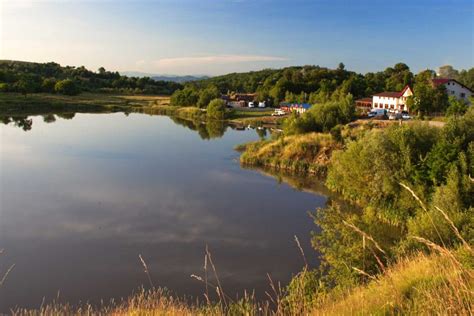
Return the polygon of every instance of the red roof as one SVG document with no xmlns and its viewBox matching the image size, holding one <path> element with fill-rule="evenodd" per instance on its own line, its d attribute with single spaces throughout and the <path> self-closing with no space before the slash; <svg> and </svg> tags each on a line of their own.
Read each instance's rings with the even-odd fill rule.
<svg viewBox="0 0 474 316">
<path fill-rule="evenodd" d="M 407 91 L 405 90 L 411 89 L 409 85 L 406 85 L 402 91 L 398 92 L 382 92 L 374 95 L 374 96 L 387 97 L 395 98 L 399 98 Z"/>
<path fill-rule="evenodd" d="M 361 98 L 363 99 L 359 99 L 354 102 L 359 102 L 370 103 L 368 102 L 372 103 L 372 98 Z"/>
<path fill-rule="evenodd" d="M 401 96 L 400 92 L 383 92 L 373 95 L 375 96 L 388 97 L 392 97 L 397 98 Z"/>
<path fill-rule="evenodd" d="M 442 84 L 446 84 L 448 82 L 453 81 L 453 79 L 445 78 L 435 78 L 437 79 L 432 79 L 432 83 L 436 86 L 438 86 Z"/>
</svg>

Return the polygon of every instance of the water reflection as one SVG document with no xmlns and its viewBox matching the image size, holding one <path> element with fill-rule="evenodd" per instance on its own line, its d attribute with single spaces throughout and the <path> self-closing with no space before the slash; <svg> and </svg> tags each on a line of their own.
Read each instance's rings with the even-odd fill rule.
<svg viewBox="0 0 474 316">
<path fill-rule="evenodd" d="M 167 117 L 117 113 L 113 114 L 78 114 L 69 122 L 58 118 L 51 124 L 42 117 L 24 118 L 36 127 L 25 134 L 16 123 L 1 126 L 0 167 L 0 246 L 8 252 L 0 258 L 0 272 L 15 263 L 16 267 L 0 291 L 0 313 L 7 312 L 12 306 L 39 307 L 44 297 L 47 303 L 55 298 L 59 290 L 61 299 L 73 303 L 123 297 L 148 282 L 138 259 L 139 253 L 147 260 L 155 285 L 168 287 L 180 295 L 202 296 L 202 284 L 190 278 L 191 274 L 202 274 L 204 251 L 207 244 L 212 252 L 225 292 L 233 297 L 245 290 L 255 289 L 260 298 L 269 288 L 266 275 L 270 273 L 275 282 L 287 283 L 292 274 L 300 270 L 303 264 L 293 237 L 298 236 L 311 264 L 318 265 L 310 244 L 310 231 L 315 228 L 307 213 L 326 203 L 326 195 L 297 190 L 286 184 L 253 170 L 242 169 L 238 162 L 238 153 L 232 151 L 235 145 L 260 138 L 253 130 L 238 131 L 221 125 L 210 127 L 200 124 L 174 120 Z M 210 141 L 212 135 L 221 135 Z"/>
<path fill-rule="evenodd" d="M 15 126 L 20 128 L 25 131 L 28 131 L 32 129 L 33 120 L 29 118 L 27 117 L 29 116 L 0 116 L 0 119 L 3 124 L 7 125 L 11 123 Z"/>
<path fill-rule="evenodd" d="M 247 127 L 230 125 L 222 121 L 209 121 L 205 122 L 200 120 L 186 119 L 174 116 L 170 116 L 171 120 L 178 125 L 183 126 L 198 133 L 201 139 L 208 140 L 222 137 L 228 128 L 239 130 L 254 129 L 261 140 L 267 137 L 267 129 L 262 127 L 253 128 Z M 12 123 L 12 125 L 20 128 L 27 132 L 33 128 L 33 116 L 6 116 L 4 115 L 0 117 L 1 122 L 6 125 Z M 69 120 L 73 119 L 77 113 L 71 112 L 66 112 L 64 113 L 60 112 L 58 113 L 50 113 L 41 115 L 44 123 L 55 123 L 58 118 Z M 119 112 L 124 114 L 127 117 L 131 114 L 128 112 Z M 154 114 L 146 113 L 149 115 L 156 115 Z"/>
<path fill-rule="evenodd" d="M 171 116 L 170 118 L 177 124 L 186 127 L 191 130 L 198 132 L 199 136 L 203 139 L 209 140 L 215 138 L 221 138 L 224 134 L 228 126 L 227 124 L 221 121 L 215 121 L 203 122 L 199 120 L 190 120 Z"/>
<path fill-rule="evenodd" d="M 257 171 L 263 175 L 274 178 L 278 183 L 283 183 L 287 184 L 296 189 L 300 191 L 310 192 L 319 195 L 328 196 L 328 197 L 332 196 L 335 198 L 339 198 L 325 186 L 323 180 L 315 176 L 311 175 L 304 175 L 299 176 L 288 172 L 283 170 L 276 170 L 271 168 L 259 167 L 255 167 L 243 165 L 241 166 L 245 169 Z"/>
</svg>

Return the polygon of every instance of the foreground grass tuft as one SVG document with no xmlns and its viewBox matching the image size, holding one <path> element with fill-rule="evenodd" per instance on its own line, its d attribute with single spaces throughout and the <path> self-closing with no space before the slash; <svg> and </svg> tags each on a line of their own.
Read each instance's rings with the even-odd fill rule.
<svg viewBox="0 0 474 316">
<path fill-rule="evenodd" d="M 375 280 L 364 286 L 357 287 L 343 294 L 327 298 L 324 303 L 314 310 L 314 314 L 329 315 L 350 315 L 355 314 L 360 315 L 410 314 L 439 315 L 470 315 L 474 307 L 474 277 L 472 268 L 453 259 L 451 250 L 444 254 L 430 255 L 420 253 L 412 257 L 404 258 L 388 269 L 385 273 Z"/>
</svg>

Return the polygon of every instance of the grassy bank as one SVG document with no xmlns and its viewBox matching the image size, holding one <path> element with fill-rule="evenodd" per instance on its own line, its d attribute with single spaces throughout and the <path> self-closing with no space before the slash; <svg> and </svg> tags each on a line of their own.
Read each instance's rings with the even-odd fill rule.
<svg viewBox="0 0 474 316">
<path fill-rule="evenodd" d="M 245 125 L 259 126 L 268 125 L 278 125 L 282 123 L 282 117 L 271 116 L 275 109 L 270 108 L 262 109 L 246 109 L 248 108 L 241 109 L 237 108 L 233 109 L 228 118 L 229 121 L 236 124 Z"/>
<path fill-rule="evenodd" d="M 469 315 L 474 307 L 474 276 L 471 262 L 462 262 L 458 253 L 439 247 L 440 253 L 429 255 L 422 253 L 401 259 L 400 261 L 387 269 L 385 273 L 365 285 L 358 286 L 343 293 L 334 293 L 325 298 L 313 311 L 314 314 L 327 315 L 388 315 L 395 314 L 424 315 Z M 469 261 L 473 258 L 471 252 Z"/>
<path fill-rule="evenodd" d="M 245 126 L 250 125 L 254 126 L 275 125 L 281 123 L 281 119 L 271 116 L 273 109 L 266 109 L 262 110 L 258 109 L 233 109 L 228 111 L 225 121 L 235 125 Z M 173 116 L 185 119 L 197 119 L 206 120 L 206 110 L 196 107 L 186 107 L 162 105 L 152 105 L 151 107 L 143 108 L 143 112 L 148 114 Z"/>
<path fill-rule="evenodd" d="M 198 107 L 178 107 L 166 105 L 151 105 L 153 106 L 146 107 L 139 109 L 135 109 L 139 112 L 148 114 L 153 115 L 162 115 L 171 116 L 183 119 L 190 120 L 206 120 L 206 112 Z"/>
<path fill-rule="evenodd" d="M 276 139 L 259 141 L 237 146 L 236 150 L 243 152 L 240 158 L 241 164 L 254 166 L 267 167 L 278 170 L 285 170 L 297 173 L 307 173 L 319 175 L 324 175 L 331 155 L 332 151 L 340 148 L 342 146 L 337 143 L 331 135 L 319 133 L 309 133 L 309 134 L 289 136 L 282 136 Z"/>
<path fill-rule="evenodd" d="M 0 93 L 0 113 L 3 115 L 30 115 L 45 114 L 63 112 L 87 112 L 130 111 L 137 109 L 154 106 L 169 104 L 169 97 L 163 96 L 133 95 L 123 95 L 101 94 L 84 93 L 76 96 L 70 96 L 40 93 L 41 94 L 29 94 L 25 96 L 14 93 Z"/>
<path fill-rule="evenodd" d="M 402 259 L 386 269 L 384 273 L 376 277 L 370 275 L 370 281 L 365 284 L 344 290 L 318 294 L 318 288 L 309 284 L 313 274 L 305 269 L 294 279 L 289 289 L 275 289 L 268 300 L 260 303 L 250 296 L 234 301 L 228 298 L 210 302 L 206 301 L 191 303 L 183 300 L 162 289 L 143 291 L 120 302 L 105 303 L 100 306 L 85 305 L 79 308 L 57 303 L 47 304 L 36 310 L 19 309 L 13 312 L 17 315 L 83 315 L 87 314 L 106 315 L 303 315 L 395 315 L 399 314 L 420 315 L 470 315 L 474 307 L 474 282 L 472 249 L 466 247 L 453 251 L 437 246 L 433 254 L 419 253 Z"/>
<path fill-rule="evenodd" d="M 169 96 L 150 95 L 129 95 L 89 93 L 85 93 L 75 96 L 68 96 L 64 95 L 43 93 L 27 94 L 26 96 L 16 93 L 0 93 L 0 114 L 4 116 L 20 116 L 54 114 L 68 112 L 87 113 L 110 112 L 140 112 L 155 115 L 162 115 L 173 116 L 184 119 L 197 120 L 206 120 L 205 110 L 195 107 L 188 107 L 170 106 L 170 100 Z M 279 123 L 280 119 L 270 116 L 274 109 L 237 109 L 229 111 L 227 121 L 234 124 L 259 126 L 264 125 L 274 125 Z"/>
</svg>

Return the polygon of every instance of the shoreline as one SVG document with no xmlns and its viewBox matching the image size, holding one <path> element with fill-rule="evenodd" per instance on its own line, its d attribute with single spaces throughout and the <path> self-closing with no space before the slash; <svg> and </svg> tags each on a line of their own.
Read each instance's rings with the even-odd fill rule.
<svg viewBox="0 0 474 316">
<path fill-rule="evenodd" d="M 205 116 L 205 110 L 195 107 L 175 107 L 170 105 L 170 97 L 161 95 L 127 95 L 115 94 L 85 93 L 75 96 L 69 96 L 53 94 L 39 93 L 23 95 L 16 93 L 2 93 L 0 96 L 0 115 L 5 116 L 26 116 L 33 115 L 54 114 L 59 112 L 92 113 L 129 112 L 127 113 L 137 112 L 154 115 L 161 115 L 174 116 L 185 119 L 195 119 L 208 120 Z M 223 121 L 227 123 L 245 126 L 247 125 L 275 127 L 279 125 L 281 118 L 271 116 L 272 108 L 257 110 L 237 109 L 230 113 L 230 117 Z"/>
</svg>

